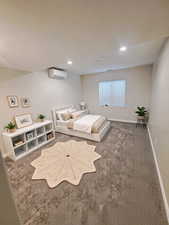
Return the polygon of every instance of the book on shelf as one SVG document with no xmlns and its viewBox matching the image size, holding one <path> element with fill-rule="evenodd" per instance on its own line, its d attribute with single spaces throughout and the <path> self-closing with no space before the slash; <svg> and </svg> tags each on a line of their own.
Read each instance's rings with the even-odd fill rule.
<svg viewBox="0 0 169 225">
<path fill-rule="evenodd" d="M 19 142 L 15 142 L 14 145 L 16 147 L 23 144 L 25 142 L 21 141 L 17 141 Z"/>
</svg>

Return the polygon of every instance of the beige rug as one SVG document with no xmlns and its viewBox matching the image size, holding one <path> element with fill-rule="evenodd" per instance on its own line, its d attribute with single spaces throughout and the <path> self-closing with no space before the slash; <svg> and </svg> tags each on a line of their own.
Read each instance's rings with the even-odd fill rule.
<svg viewBox="0 0 169 225">
<path fill-rule="evenodd" d="M 41 156 L 39 157 L 30 164 L 35 167 L 35 171 L 31 179 L 46 179 L 48 184 L 51 188 L 55 187 L 63 181 L 67 181 L 75 185 L 79 184 L 82 177 L 85 173 L 95 172 L 96 170 L 94 163 L 94 161 L 102 157 L 97 153 L 95 151 L 95 146 L 90 145 L 85 141 L 79 142 L 72 140 L 65 142 L 58 142 L 53 146 L 42 151 Z"/>
</svg>

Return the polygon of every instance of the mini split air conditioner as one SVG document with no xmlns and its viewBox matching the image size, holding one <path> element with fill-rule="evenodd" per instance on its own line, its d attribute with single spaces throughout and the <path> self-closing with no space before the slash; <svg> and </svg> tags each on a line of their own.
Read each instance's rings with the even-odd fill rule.
<svg viewBox="0 0 169 225">
<path fill-rule="evenodd" d="M 54 79 L 66 79 L 67 77 L 67 72 L 65 70 L 58 68 L 54 67 L 50 67 L 49 69 L 48 67 L 48 77 Z"/>
</svg>

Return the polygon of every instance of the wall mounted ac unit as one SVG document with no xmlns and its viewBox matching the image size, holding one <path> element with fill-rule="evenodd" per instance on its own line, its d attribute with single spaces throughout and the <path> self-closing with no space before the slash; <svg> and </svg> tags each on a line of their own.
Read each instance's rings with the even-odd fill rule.
<svg viewBox="0 0 169 225">
<path fill-rule="evenodd" d="M 67 77 L 67 72 L 65 70 L 58 68 L 54 67 L 50 67 L 49 69 L 48 67 L 48 77 L 54 79 L 66 79 Z"/>
</svg>

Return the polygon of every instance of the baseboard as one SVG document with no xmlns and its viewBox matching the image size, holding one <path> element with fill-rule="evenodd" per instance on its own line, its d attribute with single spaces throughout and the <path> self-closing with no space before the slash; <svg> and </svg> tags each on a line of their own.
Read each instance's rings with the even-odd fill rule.
<svg viewBox="0 0 169 225">
<path fill-rule="evenodd" d="M 154 159 L 157 172 L 160 185 L 162 195 L 164 203 L 166 214 L 168 222 L 169 224 L 169 207 L 165 192 L 164 186 L 160 171 L 158 164 L 157 158 L 156 155 L 155 148 L 153 144 L 153 139 L 152 141 L 151 133 L 149 127 L 148 128 L 148 133 L 149 137 L 152 150 Z"/>
<path fill-rule="evenodd" d="M 130 120 L 126 120 L 114 119 L 107 119 L 110 121 L 120 122 L 129 123 L 136 123 L 137 121 Z"/>
<path fill-rule="evenodd" d="M 9 155 L 6 153 L 2 153 L 1 151 L 2 158 L 5 158 Z"/>
</svg>

